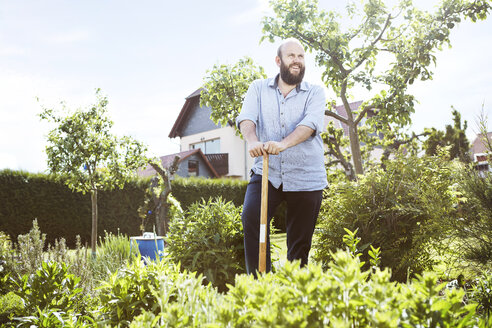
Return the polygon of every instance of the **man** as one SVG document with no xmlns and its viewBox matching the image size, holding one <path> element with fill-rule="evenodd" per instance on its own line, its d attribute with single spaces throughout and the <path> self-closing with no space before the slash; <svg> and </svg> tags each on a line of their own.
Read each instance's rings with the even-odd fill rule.
<svg viewBox="0 0 492 328">
<path fill-rule="evenodd" d="M 285 200 L 287 204 L 286 228 L 287 234 L 288 260 L 300 260 L 303 266 L 307 264 L 313 234 L 322 199 L 322 190 L 328 185 L 324 165 L 324 153 L 322 140 L 320 134 L 323 128 L 325 101 L 323 88 L 302 81 L 305 72 L 304 49 L 297 39 L 287 39 L 279 46 L 275 61 L 281 72 L 274 78 L 253 81 L 246 95 L 241 112 L 236 121 L 248 145 L 248 152 L 255 160 L 244 201 L 242 217 L 247 272 L 255 275 L 258 268 L 259 234 L 261 201 L 262 155 L 269 153 L 268 222 L 279 204 Z M 270 241 L 268 229 L 267 248 L 267 272 L 271 270 Z"/>
</svg>

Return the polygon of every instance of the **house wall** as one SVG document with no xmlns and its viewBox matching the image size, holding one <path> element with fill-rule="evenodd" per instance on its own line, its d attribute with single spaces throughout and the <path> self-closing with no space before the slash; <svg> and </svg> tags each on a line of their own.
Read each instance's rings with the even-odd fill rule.
<svg viewBox="0 0 492 328">
<path fill-rule="evenodd" d="M 189 117 L 185 126 L 182 132 L 182 137 L 188 136 L 207 131 L 212 130 L 218 129 L 221 127 L 214 124 L 210 118 L 211 112 L 211 107 L 199 107 L 199 97 L 195 97 L 192 101 L 193 101 L 192 109 L 189 114 Z"/>
<path fill-rule="evenodd" d="M 198 161 L 199 165 L 199 172 L 198 176 L 205 177 L 210 178 L 208 177 L 213 177 L 213 173 L 211 171 L 208 167 L 204 162 L 202 157 L 196 154 L 194 154 L 185 159 L 180 163 L 177 171 L 176 174 L 182 177 L 189 177 L 188 170 L 188 163 L 190 160 L 194 160 Z"/>
<path fill-rule="evenodd" d="M 227 126 L 229 127 L 220 128 L 191 135 L 181 137 L 180 144 L 181 151 L 185 151 L 190 149 L 190 144 L 194 144 L 203 141 L 220 138 L 220 153 L 229 153 L 229 172 L 227 176 L 245 179 L 249 179 L 249 173 L 254 161 L 249 155 L 246 156 L 246 145 L 245 141 L 235 134 L 235 131 L 233 127 Z"/>
</svg>

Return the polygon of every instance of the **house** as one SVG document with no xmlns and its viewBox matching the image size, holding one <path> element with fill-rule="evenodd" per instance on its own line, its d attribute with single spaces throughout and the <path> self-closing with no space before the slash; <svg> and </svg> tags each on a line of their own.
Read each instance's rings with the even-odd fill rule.
<svg viewBox="0 0 492 328">
<path fill-rule="evenodd" d="M 492 167 L 491 163 L 492 155 L 486 145 L 484 141 L 484 137 L 482 134 L 478 134 L 473 142 L 471 147 L 472 159 L 475 164 L 476 169 L 482 173 L 488 172 L 492 172 Z M 487 132 L 487 138 L 492 145 L 492 132 Z"/>
<path fill-rule="evenodd" d="M 214 169 L 218 177 L 227 177 L 248 180 L 250 171 L 254 163 L 254 159 L 248 154 L 246 141 L 238 136 L 234 127 L 229 125 L 225 126 L 216 125 L 210 118 L 211 107 L 200 107 L 200 96 L 202 89 L 201 87 L 185 98 L 185 102 L 169 134 L 170 139 L 180 137 L 180 152 L 176 155 L 183 156 L 177 174 L 184 177 L 193 175 L 193 164 L 189 164 L 188 157 L 191 151 L 201 150 L 203 157 L 197 153 L 193 153 L 195 157 L 191 160 L 201 163 L 197 176 L 215 177 L 208 165 Z M 164 167 L 168 167 L 176 154 L 161 156 Z M 336 110 L 339 115 L 346 117 L 345 107 L 336 105 Z M 336 120 L 334 125 L 344 129 L 345 135 L 348 135 L 348 127 Z M 351 108 L 355 110 L 361 105 L 362 101 L 350 103 Z M 325 126 L 331 120 L 335 120 L 331 117 L 325 115 Z M 154 174 L 153 169 L 148 168 L 147 175 Z M 378 157 L 379 153 L 372 156 Z"/>
<path fill-rule="evenodd" d="M 178 169 L 175 174 L 184 177 L 199 176 L 209 178 L 217 178 L 224 174 L 225 170 L 224 169 L 224 154 L 212 154 L 210 158 L 202 152 L 200 148 L 190 150 L 160 157 L 161 162 L 163 167 L 166 168 L 170 167 L 173 162 L 175 157 L 179 156 L 178 165 Z M 142 177 L 155 175 L 156 171 L 148 164 L 144 169 L 137 172 L 138 175 Z"/>
<path fill-rule="evenodd" d="M 225 177 L 243 179 L 247 179 L 254 161 L 247 152 L 247 147 L 246 143 L 240 136 L 236 135 L 235 127 L 228 125 L 224 127 L 216 124 L 210 119 L 211 107 L 200 107 L 200 94 L 203 88 L 199 88 L 187 97 L 183 106 L 169 134 L 170 138 L 180 137 L 180 151 L 184 152 L 192 150 L 200 149 L 220 177 Z"/>
</svg>

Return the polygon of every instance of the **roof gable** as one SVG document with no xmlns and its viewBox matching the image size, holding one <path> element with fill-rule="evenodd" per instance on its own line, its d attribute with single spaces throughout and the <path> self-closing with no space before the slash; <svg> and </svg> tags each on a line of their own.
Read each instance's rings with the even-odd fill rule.
<svg viewBox="0 0 492 328">
<path fill-rule="evenodd" d="M 203 88 L 199 88 L 191 94 L 185 98 L 185 102 L 169 134 L 169 138 L 181 137 L 220 128 L 220 126 L 215 124 L 210 118 L 211 111 L 210 107 L 200 107 L 200 96 Z"/>
</svg>

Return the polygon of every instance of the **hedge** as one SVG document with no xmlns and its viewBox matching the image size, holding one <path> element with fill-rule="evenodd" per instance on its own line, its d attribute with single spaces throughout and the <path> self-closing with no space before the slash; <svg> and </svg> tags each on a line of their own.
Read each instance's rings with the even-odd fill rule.
<svg viewBox="0 0 492 328">
<path fill-rule="evenodd" d="M 0 231 L 6 232 L 14 241 L 19 234 L 26 234 L 32 226 L 33 219 L 37 218 L 40 229 L 47 234 L 46 241 L 53 244 L 56 238 L 65 237 L 68 246 L 74 247 L 76 235 L 80 235 L 82 243 L 90 242 L 91 224 L 91 206 L 90 195 L 71 191 L 64 183 L 63 178 L 41 173 L 34 174 L 22 171 L 0 170 Z M 111 191 L 102 191 L 98 193 L 98 234 L 102 236 L 105 230 L 109 232 L 117 233 L 118 229 L 122 233 L 128 235 L 139 235 L 141 221 L 136 210 L 143 204 L 146 189 L 150 182 L 147 178 L 131 180 L 124 188 Z M 184 211 L 193 203 L 202 200 L 220 196 L 227 201 L 231 201 L 237 206 L 242 205 L 247 184 L 247 181 L 226 179 L 177 178 L 172 181 L 173 195 L 180 202 Z M 276 224 L 282 231 L 283 219 L 279 219 Z M 283 213 L 281 208 L 277 213 Z"/>
</svg>

